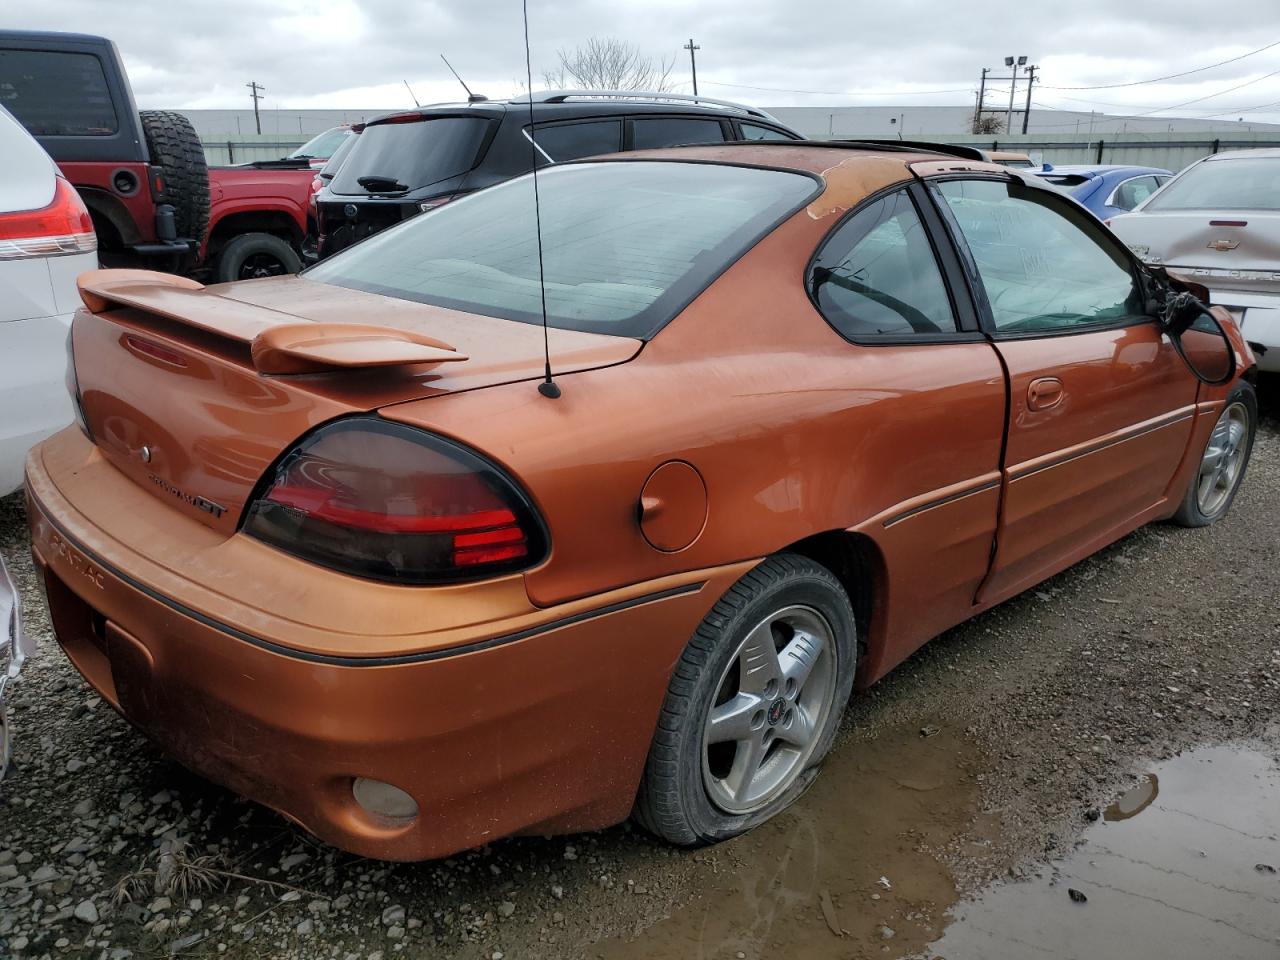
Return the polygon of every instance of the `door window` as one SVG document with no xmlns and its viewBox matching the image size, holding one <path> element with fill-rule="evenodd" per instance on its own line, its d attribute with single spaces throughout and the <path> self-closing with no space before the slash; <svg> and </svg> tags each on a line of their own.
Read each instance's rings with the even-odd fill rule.
<svg viewBox="0 0 1280 960">
<path fill-rule="evenodd" d="M 538 145 L 552 161 L 561 162 L 597 155 L 615 153 L 621 149 L 621 120 L 598 120 L 587 122 L 561 124 L 536 127 L 535 134 Z"/>
<path fill-rule="evenodd" d="M 1123 182 L 1118 186 L 1113 194 L 1109 205 L 1126 210 L 1132 210 L 1158 189 L 1159 184 L 1155 176 L 1143 176 L 1130 179 Z"/>
<path fill-rule="evenodd" d="M 1103 227 L 1086 214 L 1053 202 L 1053 197 L 1019 184 L 1015 194 L 1006 180 L 953 180 L 940 182 L 935 189 L 950 210 L 975 263 L 990 306 L 996 331 L 1009 333 L 1064 331 L 1103 324 L 1120 325 L 1142 316 L 1143 298 L 1123 252 L 1107 240 Z"/>
<path fill-rule="evenodd" d="M 638 118 L 634 120 L 633 148 L 637 150 L 689 144 L 717 143 L 725 141 L 719 120 L 683 117 L 657 118 Z"/>
<path fill-rule="evenodd" d="M 824 317 L 847 339 L 912 336 L 919 334 L 955 333 L 958 329 L 952 305 L 932 246 L 911 197 L 903 190 L 868 205 L 836 229 L 817 256 L 812 273 L 812 293 Z"/>
</svg>

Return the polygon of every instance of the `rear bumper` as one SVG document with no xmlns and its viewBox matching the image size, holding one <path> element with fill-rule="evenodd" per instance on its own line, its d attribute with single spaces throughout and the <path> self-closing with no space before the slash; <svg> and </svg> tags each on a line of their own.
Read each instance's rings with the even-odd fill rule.
<svg viewBox="0 0 1280 960">
<path fill-rule="evenodd" d="M 1280 295 L 1272 295 L 1211 288 L 1211 302 L 1226 307 L 1236 319 L 1246 340 L 1252 344 L 1261 345 L 1266 350 L 1256 351 L 1259 369 L 1265 371 L 1280 372 Z"/>
<path fill-rule="evenodd" d="M 30 319 L 0 322 L 0 497 L 12 493 L 22 485 L 23 465 L 29 448 L 70 423 L 74 414 L 65 384 L 66 362 L 66 340 L 72 314 Z"/>
<path fill-rule="evenodd" d="M 514 833 L 546 834 L 594 829 L 618 822 L 629 814 L 671 668 L 696 625 L 715 600 L 751 563 L 667 578 L 548 610 L 492 611 L 468 644 L 410 654 L 343 656 L 291 648 L 288 636 L 248 632 L 220 621 L 217 610 L 193 608 L 185 598 L 161 593 L 135 573 L 132 552 L 102 533 L 60 493 L 35 454 L 28 465 L 33 554 L 44 575 L 57 640 L 78 670 L 116 709 L 179 761 L 220 784 L 277 810 L 329 843 L 371 858 L 406 860 L 440 857 Z M 381 779 L 412 794 L 420 812 L 412 821 L 388 821 L 363 809 L 351 794 L 355 777 Z M 430 610 L 431 590 L 412 589 Z"/>
</svg>

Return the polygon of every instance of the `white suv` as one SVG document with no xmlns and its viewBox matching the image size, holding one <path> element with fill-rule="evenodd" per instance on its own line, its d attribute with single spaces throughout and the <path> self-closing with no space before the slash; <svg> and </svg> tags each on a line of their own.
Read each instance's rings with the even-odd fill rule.
<svg viewBox="0 0 1280 960">
<path fill-rule="evenodd" d="M 0 320 L 0 497 L 21 487 L 25 455 L 32 445 L 71 422 L 73 413 L 65 383 L 66 341 L 72 314 L 79 304 L 76 276 L 97 267 L 97 241 L 87 209 L 73 187 L 59 175 L 57 167 L 43 149 L 4 108 L 0 106 L 0 153 L 5 173 L 0 179 Z"/>
</svg>

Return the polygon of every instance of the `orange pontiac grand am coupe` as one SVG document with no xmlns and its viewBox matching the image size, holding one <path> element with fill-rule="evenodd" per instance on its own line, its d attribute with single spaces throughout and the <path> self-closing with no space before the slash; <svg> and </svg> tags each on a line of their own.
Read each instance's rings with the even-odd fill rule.
<svg viewBox="0 0 1280 960">
<path fill-rule="evenodd" d="M 505 836 L 593 830 L 635 815 L 646 828 L 679 845 L 719 841 L 755 826 L 794 802 L 815 776 L 852 689 L 868 687 L 932 636 L 1048 577 L 1151 520 L 1207 525 L 1226 513 L 1248 460 L 1257 417 L 1249 349 L 1228 315 L 1199 304 L 1195 286 L 1144 267 L 1082 206 L 1004 167 L 924 148 L 847 144 L 740 144 L 663 150 L 549 167 L 539 175 L 544 284 L 528 177 L 473 194 L 378 235 L 299 276 L 212 286 L 148 272 L 101 271 L 81 277 L 69 379 L 81 421 L 36 448 L 26 466 L 33 546 L 60 646 L 91 685 L 132 723 L 190 768 L 280 812 L 328 842 L 370 858 L 432 859 Z M 544 302 L 555 397 L 544 394 Z"/>
</svg>

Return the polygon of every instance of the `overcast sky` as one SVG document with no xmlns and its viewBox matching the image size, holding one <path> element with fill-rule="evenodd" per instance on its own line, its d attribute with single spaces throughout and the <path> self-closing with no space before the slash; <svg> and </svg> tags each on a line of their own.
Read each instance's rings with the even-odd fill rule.
<svg viewBox="0 0 1280 960">
<path fill-rule="evenodd" d="M 1077 0 L 1049 3 L 978 0 L 699 0 L 695 3 L 648 0 L 529 0 L 535 89 L 560 48 L 569 48 L 591 36 L 616 36 L 636 43 L 655 58 L 678 58 L 671 79 L 688 83 L 688 53 L 680 49 L 691 35 L 697 41 L 700 91 L 766 106 L 972 103 L 981 67 L 1001 67 L 1006 54 L 1026 54 L 1042 68 L 1034 100 L 1040 106 L 1136 115 L 1175 108 L 1161 114 L 1280 122 L 1280 0 Z M 123 51 L 140 107 L 250 107 L 247 82 L 254 79 L 268 88 L 264 106 L 284 108 L 393 108 L 410 105 L 405 79 L 422 102 L 457 99 L 459 90 L 438 57 L 443 51 L 474 90 L 501 97 L 517 92 L 525 67 L 520 5 L 508 0 L 23 0 L 0 0 L 0 26 L 84 32 L 109 36 Z M 1114 87 L 1179 73 L 1236 57 L 1274 42 L 1274 47 L 1231 63 L 1166 81 Z"/>
</svg>

